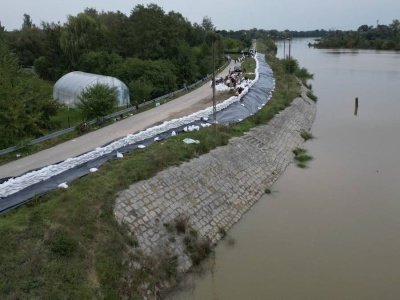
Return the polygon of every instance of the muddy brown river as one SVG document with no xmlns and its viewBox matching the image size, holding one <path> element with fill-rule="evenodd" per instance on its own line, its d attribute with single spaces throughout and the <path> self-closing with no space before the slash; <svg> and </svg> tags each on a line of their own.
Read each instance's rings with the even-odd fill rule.
<svg viewBox="0 0 400 300">
<path fill-rule="evenodd" d="M 303 145 L 314 158 L 307 169 L 300 169 L 293 164 L 288 167 L 284 174 L 274 185 L 270 195 L 265 195 L 229 232 L 229 236 L 216 247 L 215 254 L 206 264 L 206 270 L 201 275 L 191 276 L 183 286 L 168 299 L 218 299 L 222 300 L 247 299 L 400 299 L 400 81 L 400 52 L 365 50 L 332 50 L 308 48 L 307 43 L 313 39 L 299 39 L 291 42 L 291 54 L 315 76 L 312 82 L 314 92 L 318 97 L 318 113 L 311 132 L 317 138 Z M 278 56 L 283 57 L 283 45 L 279 44 Z M 355 97 L 359 99 L 358 111 L 355 116 Z"/>
</svg>

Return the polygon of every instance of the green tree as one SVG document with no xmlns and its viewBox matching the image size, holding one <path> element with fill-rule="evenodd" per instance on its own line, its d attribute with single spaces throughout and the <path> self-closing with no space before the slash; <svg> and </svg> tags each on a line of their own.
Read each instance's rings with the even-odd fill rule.
<svg viewBox="0 0 400 300">
<path fill-rule="evenodd" d="M 208 46 L 205 42 L 197 47 L 193 47 L 193 52 L 196 58 L 198 69 L 199 67 L 199 74 L 203 77 L 212 72 L 212 51 L 210 46 Z"/>
<path fill-rule="evenodd" d="M 105 47 L 107 32 L 106 28 L 100 25 L 91 17 L 83 13 L 79 13 L 76 17 L 72 16 L 68 16 L 68 22 L 62 31 L 60 38 L 60 45 L 63 52 L 68 58 L 73 68 L 77 69 L 80 56 L 84 53 L 91 50 L 99 50 Z"/>
<path fill-rule="evenodd" d="M 44 38 L 43 32 L 37 27 L 33 25 L 29 15 L 24 14 L 24 22 L 21 30 L 17 30 L 5 33 L 4 35 L 5 41 L 12 51 L 17 54 L 20 63 L 24 66 L 32 66 L 35 59 L 42 55 L 42 50 Z"/>
<path fill-rule="evenodd" d="M 109 70 L 113 68 L 114 66 L 123 62 L 123 58 L 115 53 L 109 53 L 105 51 L 91 51 L 86 53 L 81 56 L 79 60 L 80 70 L 91 73 L 100 74 L 109 74 Z"/>
<path fill-rule="evenodd" d="M 159 60 L 153 61 L 147 60 L 149 61 L 145 61 L 145 69 L 141 77 L 147 82 L 151 82 L 154 87 L 152 98 L 164 95 L 168 93 L 177 89 L 177 84 L 176 67 L 171 61 L 167 60 Z"/>
<path fill-rule="evenodd" d="M 44 37 L 42 48 L 42 55 L 36 58 L 34 62 L 35 71 L 41 78 L 49 80 L 54 81 L 58 80 L 61 76 L 71 70 L 70 67 L 70 63 L 68 58 L 63 52 L 60 45 L 60 40 L 63 28 L 60 24 L 52 23 L 46 23 L 44 22 L 41 24 Z"/>
<path fill-rule="evenodd" d="M 0 23 L 0 41 L 4 40 L 3 39 L 4 34 L 5 30 L 5 27 L 1 25 L 1 20 Z"/>
<path fill-rule="evenodd" d="M 177 88 L 177 75 L 176 66 L 169 60 L 143 60 L 136 58 L 127 58 L 123 63 L 114 66 L 114 70 L 112 70 L 112 76 L 119 78 L 122 81 L 126 83 L 137 80 L 141 80 L 148 83 L 151 83 L 154 88 L 151 97 L 157 97 L 173 91 Z"/>
<path fill-rule="evenodd" d="M 160 45 L 164 48 L 164 59 L 169 59 L 171 60 L 175 58 L 177 53 L 179 53 L 182 44 L 188 44 L 190 48 L 190 46 L 187 41 L 191 33 L 191 24 L 179 13 L 174 12 L 170 12 L 164 16 L 161 30 L 162 32 L 160 41 Z"/>
<path fill-rule="evenodd" d="M 132 50 L 133 54 L 137 55 L 140 59 L 156 59 L 163 58 L 165 49 L 161 45 L 163 30 L 162 30 L 165 17 L 165 14 L 162 8 L 155 4 L 150 4 L 146 7 L 143 5 L 138 5 L 133 9 L 129 18 L 130 24 L 129 40 L 130 42 L 129 46 Z"/>
<path fill-rule="evenodd" d="M 118 12 L 103 12 L 99 14 L 97 20 L 100 24 L 106 28 L 108 33 L 107 38 L 107 43 L 109 47 L 109 52 L 114 52 L 124 57 L 128 56 L 131 50 L 129 46 L 129 39 L 128 34 L 130 29 L 129 18 L 121 12 L 117 11 Z"/>
<path fill-rule="evenodd" d="M 393 32 L 394 37 L 397 37 L 398 33 L 399 35 L 400 29 L 400 21 L 397 19 L 393 20 L 392 22 L 389 26 L 390 28 Z"/>
<path fill-rule="evenodd" d="M 187 38 L 187 41 L 191 47 L 195 47 L 200 45 L 204 42 L 205 32 L 204 28 L 200 25 L 196 23 L 194 23 L 193 26 L 192 26 Z"/>
<path fill-rule="evenodd" d="M 195 81 L 198 71 L 196 63 L 196 58 L 191 48 L 186 43 L 182 43 L 177 50 L 177 58 L 173 61 L 176 66 L 178 77 L 179 84 L 188 83 L 192 83 Z"/>
<path fill-rule="evenodd" d="M 83 91 L 79 97 L 80 102 L 77 103 L 77 108 L 81 110 L 84 117 L 86 120 L 93 119 L 99 116 L 104 116 L 112 112 L 114 108 L 118 103 L 117 92 L 116 87 L 111 87 L 105 84 L 97 84 L 87 88 Z"/>
<path fill-rule="evenodd" d="M 52 86 L 48 83 L 41 80 L 33 73 L 24 73 L 19 65 L 17 56 L 6 48 L 0 40 L 0 146 L 3 148 L 13 145 L 24 139 L 38 137 L 44 134 L 51 125 L 49 117 L 57 111 L 58 106 L 55 101 L 51 99 Z"/>
<path fill-rule="evenodd" d="M 227 50 L 237 50 L 242 49 L 242 42 L 241 44 L 240 40 L 231 38 L 226 38 L 223 40 L 224 46 L 224 48 Z"/>
<path fill-rule="evenodd" d="M 209 31 L 215 31 L 215 27 L 210 17 L 206 16 L 204 16 L 202 22 L 202 26 L 206 32 Z"/>
<path fill-rule="evenodd" d="M 29 14 L 24 14 L 23 16 L 23 20 L 22 29 L 28 28 L 32 28 L 34 26 L 30 16 Z"/>
<path fill-rule="evenodd" d="M 145 61 L 138 58 L 128 58 L 123 61 L 111 67 L 110 75 L 117 78 L 126 83 L 139 79 L 143 74 L 146 67 L 146 63 Z"/>
<path fill-rule="evenodd" d="M 397 45 L 400 41 L 399 31 L 400 29 L 400 23 L 398 20 L 394 20 L 390 25 L 382 25 L 378 24 L 375 28 L 373 26 L 363 25 L 358 28 L 357 31 L 350 31 L 332 30 L 326 33 L 322 39 L 313 46 L 320 48 L 337 48 L 341 47 L 346 48 L 383 49 L 382 50 L 396 49 Z"/>
<path fill-rule="evenodd" d="M 137 105 L 143 103 L 143 100 L 149 100 L 154 91 L 154 86 L 150 83 L 143 79 L 138 79 L 140 80 L 135 80 L 131 81 L 128 85 L 130 92 L 130 99 L 132 104 Z"/>
</svg>

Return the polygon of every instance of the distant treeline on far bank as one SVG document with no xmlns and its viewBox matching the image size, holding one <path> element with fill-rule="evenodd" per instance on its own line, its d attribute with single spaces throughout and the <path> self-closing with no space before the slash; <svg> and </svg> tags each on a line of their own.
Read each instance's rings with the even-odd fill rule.
<svg viewBox="0 0 400 300">
<path fill-rule="evenodd" d="M 322 37 L 312 46 L 319 48 L 345 48 L 366 49 L 389 50 L 400 50 L 400 21 L 396 18 L 390 25 L 382 25 L 378 24 L 375 26 L 362 25 L 355 31 L 348 31 L 334 30 L 328 31 L 326 35 Z"/>
</svg>

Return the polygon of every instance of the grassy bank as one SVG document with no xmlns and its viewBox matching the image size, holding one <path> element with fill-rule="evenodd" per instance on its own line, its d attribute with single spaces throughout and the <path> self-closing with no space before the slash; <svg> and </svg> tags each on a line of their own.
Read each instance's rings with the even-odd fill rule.
<svg viewBox="0 0 400 300">
<path fill-rule="evenodd" d="M 91 299 L 96 298 L 119 299 L 126 297 L 132 299 L 140 298 L 142 290 L 152 290 L 159 286 L 162 281 L 171 280 L 176 277 L 175 262 L 176 258 L 168 256 L 155 258 L 143 255 L 137 247 L 134 237 L 128 235 L 126 228 L 116 222 L 113 213 L 113 206 L 117 193 L 135 182 L 152 177 L 161 170 L 199 156 L 221 145 L 226 145 L 231 137 L 239 136 L 253 127 L 266 123 L 277 113 L 287 107 L 300 91 L 298 83 L 294 77 L 285 73 L 282 62 L 267 54 L 267 61 L 273 69 L 276 81 L 276 88 L 272 99 L 255 115 L 238 124 L 227 126 L 219 126 L 216 136 L 210 127 L 197 132 L 184 133 L 140 150 L 125 155 L 123 159 L 107 162 L 99 170 L 71 183 L 69 188 L 52 191 L 5 215 L 0 217 L 0 299 L 34 298 L 53 299 Z M 187 137 L 200 140 L 200 144 L 185 144 L 181 141 Z M 132 267 L 132 261 L 138 262 L 141 268 Z M 192 246 L 192 241 L 188 239 L 188 244 Z"/>
</svg>

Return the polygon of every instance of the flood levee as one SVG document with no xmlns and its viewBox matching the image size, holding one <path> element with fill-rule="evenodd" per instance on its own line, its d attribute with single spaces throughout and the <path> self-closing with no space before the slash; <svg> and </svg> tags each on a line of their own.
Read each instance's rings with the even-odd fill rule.
<svg viewBox="0 0 400 300">
<path fill-rule="evenodd" d="M 171 299 L 283 299 L 288 300 L 335 299 L 400 299 L 400 242 L 398 235 L 400 224 L 399 154 L 400 150 L 400 119 L 398 115 L 400 108 L 398 88 L 400 80 L 400 53 L 391 51 L 328 49 L 313 49 L 306 45 L 314 40 L 292 40 L 292 55 L 314 75 L 313 91 L 318 97 L 318 113 L 311 133 L 317 138 L 303 145 L 314 158 L 307 169 L 299 169 L 292 163 L 272 187 L 272 193 L 261 198 L 229 233 L 229 238 L 235 241 L 233 247 L 222 241 L 216 248 L 214 259 L 209 261 L 211 270 L 193 281 L 185 291 L 175 295 Z M 278 53 L 283 58 L 283 45 L 279 45 Z M 356 97 L 358 97 L 358 112 L 354 114 Z"/>
<path fill-rule="evenodd" d="M 206 238 L 215 243 L 251 208 L 284 171 L 294 158 L 293 150 L 304 142 L 299 132 L 309 130 L 314 120 L 316 112 L 315 103 L 306 96 L 307 89 L 303 88 L 301 97 L 294 99 L 292 105 L 273 118 L 268 125 L 260 126 L 251 130 L 245 136 L 232 139 L 227 146 L 219 147 L 209 153 L 180 166 L 171 168 L 150 179 L 133 185 L 128 189 L 120 193 L 115 205 L 115 214 L 118 220 L 126 224 L 137 239 L 140 247 L 145 253 L 155 254 L 166 251 L 177 256 L 180 270 L 185 271 L 192 265 L 193 259 L 185 248 L 186 234 L 177 235 L 168 228 L 178 222 L 184 222 L 202 238 Z"/>
</svg>

